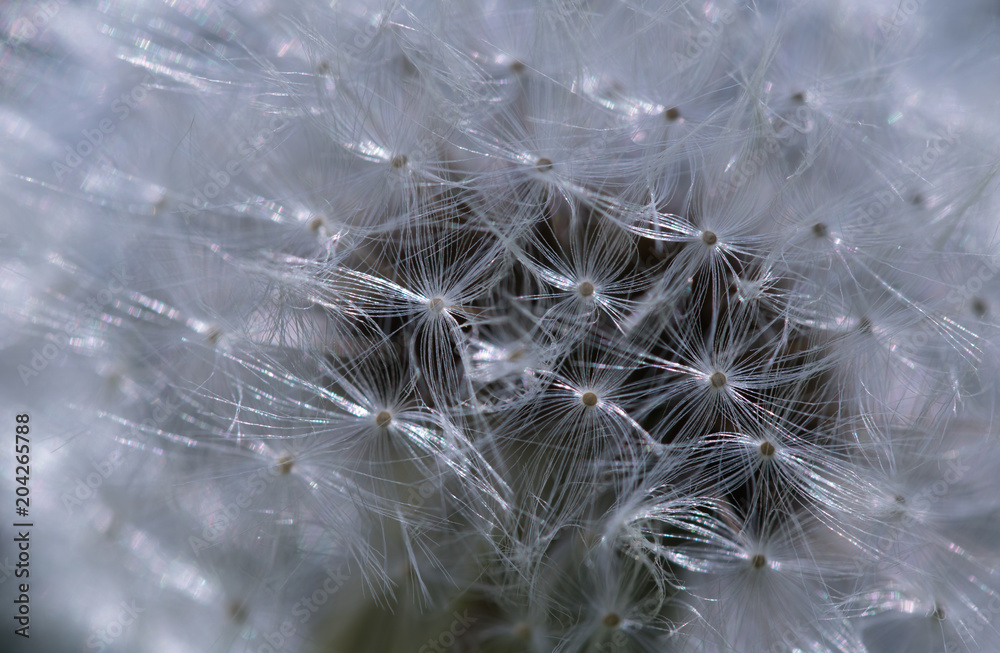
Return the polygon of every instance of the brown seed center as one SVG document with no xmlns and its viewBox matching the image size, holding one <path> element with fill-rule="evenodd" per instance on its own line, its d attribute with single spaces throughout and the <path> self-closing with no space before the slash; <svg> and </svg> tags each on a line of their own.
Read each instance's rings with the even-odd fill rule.
<svg viewBox="0 0 1000 653">
<path fill-rule="evenodd" d="M 587 281 L 582 281 L 578 286 L 578 291 L 580 295 L 584 297 L 588 297 L 592 296 L 595 290 L 595 286 L 591 282 Z"/>
<path fill-rule="evenodd" d="M 722 371 L 717 371 L 710 376 L 710 382 L 713 387 L 720 388 L 727 384 L 727 376 Z"/>
<path fill-rule="evenodd" d="M 384 410 L 378 412 L 376 416 L 375 422 L 378 427 L 384 427 L 391 422 L 392 417 L 391 412 Z"/>
<path fill-rule="evenodd" d="M 616 613 L 608 613 L 603 617 L 602 622 L 604 626 L 610 628 L 614 628 L 618 626 L 621 622 L 620 616 Z"/>
<path fill-rule="evenodd" d="M 718 241 L 718 236 L 713 232 L 708 230 L 702 231 L 701 237 L 705 245 L 710 246 L 715 245 Z"/>
<path fill-rule="evenodd" d="M 407 156 L 404 154 L 399 154 L 394 156 L 391 160 L 391 164 L 393 168 L 398 169 L 403 167 L 407 164 L 408 160 Z"/>
<path fill-rule="evenodd" d="M 582 403 L 586 406 L 591 407 L 595 406 L 598 402 L 598 398 L 596 394 L 588 391 L 582 395 L 581 399 Z"/>
<path fill-rule="evenodd" d="M 541 172 L 545 172 L 549 171 L 552 167 L 553 163 L 550 158 L 544 157 L 539 157 L 536 162 L 536 169 Z"/>
<path fill-rule="evenodd" d="M 759 448 L 762 456 L 769 458 L 773 456 L 776 450 L 773 444 L 766 440 L 760 443 Z"/>
<path fill-rule="evenodd" d="M 676 107 L 672 107 L 665 110 L 664 115 L 668 121 L 673 122 L 680 118 L 680 110 Z"/>
<path fill-rule="evenodd" d="M 286 455 L 277 460 L 276 466 L 280 474 L 289 474 L 294 466 L 294 460 L 291 455 Z"/>
<path fill-rule="evenodd" d="M 767 560 L 765 556 L 761 554 L 754 554 L 750 560 L 751 564 L 754 569 L 760 569 L 767 565 Z"/>
</svg>

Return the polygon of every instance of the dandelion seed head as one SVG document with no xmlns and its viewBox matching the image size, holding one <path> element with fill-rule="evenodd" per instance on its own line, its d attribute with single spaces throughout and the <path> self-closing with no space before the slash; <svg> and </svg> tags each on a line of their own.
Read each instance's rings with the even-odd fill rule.
<svg viewBox="0 0 1000 653">
<path fill-rule="evenodd" d="M 249 635 L 277 642 L 270 629 L 322 586 L 327 605 L 283 646 L 382 651 L 388 642 L 499 650 L 892 651 L 929 646 L 927 632 L 959 634 L 947 650 L 1000 650 L 1000 635 L 985 627 L 997 594 L 996 392 L 994 326 L 997 141 L 985 70 L 999 59 L 992 4 L 877 3 L 604 3 L 532 2 L 289 3 L 278 12 L 232 2 L 205 15 L 203 4 L 106 2 L 92 28 L 86 10 L 64 13 L 12 51 L 4 69 L 5 189 L 0 317 L 15 401 L 77 424 L 102 423 L 41 454 L 64 496 L 65 518 L 47 520 L 77 546 L 58 571 L 89 588 L 95 574 L 116 579 L 101 606 L 73 622 L 104 625 L 123 588 L 147 600 L 143 617 L 119 643 L 139 652 L 245 648 Z M 464 632 L 426 640 L 428 626 L 448 623 L 457 605 L 477 616 Z M 101 476 L 99 492 L 76 506 L 78 480 Z M 106 131 L 94 122 L 125 107 L 130 111 Z M 349 578 L 319 570 L 343 560 Z"/>
</svg>

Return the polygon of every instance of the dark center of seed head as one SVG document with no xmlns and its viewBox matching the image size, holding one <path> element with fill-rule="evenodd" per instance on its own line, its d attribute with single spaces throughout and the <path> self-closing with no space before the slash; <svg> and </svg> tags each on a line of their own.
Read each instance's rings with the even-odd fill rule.
<svg viewBox="0 0 1000 653">
<path fill-rule="evenodd" d="M 546 157 L 541 157 L 536 160 L 536 169 L 541 172 L 546 172 L 552 169 L 553 164 L 552 160 Z"/>
<path fill-rule="evenodd" d="M 760 444 L 759 448 L 762 456 L 769 458 L 775 454 L 775 448 L 773 444 L 765 440 Z"/>
<path fill-rule="evenodd" d="M 392 417 L 390 411 L 383 410 L 378 412 L 376 416 L 376 425 L 379 427 L 383 427 L 387 425 L 391 422 Z"/>
<path fill-rule="evenodd" d="M 713 387 L 720 388 L 724 386 L 727 382 L 726 374 L 720 371 L 717 371 L 710 376 L 710 382 Z"/>
<path fill-rule="evenodd" d="M 285 455 L 277 461 L 276 466 L 280 474 L 286 475 L 290 473 L 293 467 L 294 463 L 294 459 L 289 455 Z"/>
<path fill-rule="evenodd" d="M 706 246 L 711 246 L 715 245 L 718 241 L 718 237 L 713 231 L 706 230 L 702 232 L 701 238 Z"/>
<path fill-rule="evenodd" d="M 236 623 L 243 624 L 246 620 L 248 615 L 246 606 L 238 600 L 232 600 L 227 607 L 230 618 Z"/>
<path fill-rule="evenodd" d="M 594 294 L 595 289 L 594 285 L 588 281 L 584 281 L 579 284 L 578 289 L 579 294 L 584 297 L 589 297 Z"/>
<path fill-rule="evenodd" d="M 762 569 L 767 563 L 766 557 L 761 554 L 755 554 L 751 557 L 750 562 L 754 569 Z"/>
<path fill-rule="evenodd" d="M 391 164 L 393 168 L 398 169 L 403 167 L 407 164 L 408 160 L 407 156 L 404 154 L 399 154 L 394 156 L 391 160 Z"/>
<path fill-rule="evenodd" d="M 602 622 L 605 627 L 612 628 L 617 627 L 621 622 L 621 617 L 616 613 L 611 612 L 607 614 L 603 617 Z"/>
<path fill-rule="evenodd" d="M 821 222 L 818 222 L 812 226 L 812 233 L 818 238 L 825 238 L 828 234 L 828 228 L 826 224 Z"/>
<path fill-rule="evenodd" d="M 595 406 L 598 402 L 598 398 L 596 394 L 588 391 L 582 395 L 581 399 L 582 403 L 586 406 L 591 407 Z"/>
<path fill-rule="evenodd" d="M 680 110 L 676 107 L 672 107 L 665 110 L 664 113 L 665 118 L 670 122 L 674 122 L 680 118 Z"/>
<path fill-rule="evenodd" d="M 985 300 L 980 297 L 974 297 L 971 302 L 971 307 L 976 316 L 982 318 L 987 314 L 988 310 L 988 306 Z"/>
</svg>

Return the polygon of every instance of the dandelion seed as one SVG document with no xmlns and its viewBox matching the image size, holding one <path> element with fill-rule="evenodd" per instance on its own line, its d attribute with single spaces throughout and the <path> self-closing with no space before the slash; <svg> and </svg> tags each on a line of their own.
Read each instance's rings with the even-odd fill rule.
<svg viewBox="0 0 1000 653">
<path fill-rule="evenodd" d="M 983 318 L 987 315 L 989 308 L 985 300 L 981 297 L 973 297 L 971 301 L 971 308 L 976 317 Z"/>
<path fill-rule="evenodd" d="M 713 232 L 708 230 L 703 230 L 701 236 L 702 242 L 707 246 L 712 246 L 717 245 L 718 239 L 717 235 Z"/>
<path fill-rule="evenodd" d="M 289 474 L 292 470 L 294 465 L 294 457 L 286 455 L 278 459 L 275 466 L 280 474 L 285 475 Z"/>
<path fill-rule="evenodd" d="M 681 115 L 680 110 L 676 107 L 670 107 L 664 111 L 664 115 L 667 121 L 671 122 L 675 122 L 679 119 Z"/>
<path fill-rule="evenodd" d="M 712 386 L 716 388 L 721 388 L 727 384 L 727 378 L 726 374 L 720 371 L 716 371 L 711 375 L 709 380 Z"/>
<path fill-rule="evenodd" d="M 773 457 L 776 451 L 774 445 L 770 442 L 765 440 L 761 443 L 759 448 L 761 455 L 767 458 Z"/>
<path fill-rule="evenodd" d="M 248 612 L 246 603 L 237 600 L 233 600 L 228 603 L 227 610 L 230 619 L 235 623 L 242 624 L 248 619 Z"/>
<path fill-rule="evenodd" d="M 383 428 L 387 426 L 392 420 L 392 416 L 390 412 L 385 410 L 382 410 L 377 413 L 376 417 L 375 422 L 378 427 Z"/>
<path fill-rule="evenodd" d="M 602 619 L 602 625 L 608 628 L 617 628 L 621 623 L 621 617 L 616 613 L 611 612 L 604 615 Z"/>
<path fill-rule="evenodd" d="M 598 402 L 598 396 L 593 392 L 588 391 L 583 394 L 581 398 L 583 405 L 590 407 L 596 406 Z"/>
</svg>

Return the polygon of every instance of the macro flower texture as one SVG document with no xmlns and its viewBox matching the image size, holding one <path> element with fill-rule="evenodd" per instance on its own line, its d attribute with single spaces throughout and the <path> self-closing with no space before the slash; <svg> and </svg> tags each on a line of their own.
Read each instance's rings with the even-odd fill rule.
<svg viewBox="0 0 1000 653">
<path fill-rule="evenodd" d="M 1000 6 L 992 0 L 9 0 L 0 10 L 0 358 L 3 362 L 3 651 L 159 653 L 1000 653 L 1000 467 L 997 346 L 1000 323 Z"/>
</svg>

